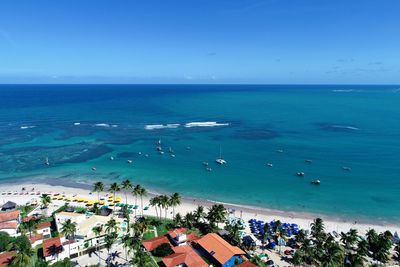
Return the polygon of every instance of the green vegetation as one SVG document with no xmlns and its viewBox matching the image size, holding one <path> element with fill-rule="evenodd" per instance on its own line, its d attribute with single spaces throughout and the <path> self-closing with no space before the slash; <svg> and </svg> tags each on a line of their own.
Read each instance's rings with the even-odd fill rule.
<svg viewBox="0 0 400 267">
<path fill-rule="evenodd" d="M 169 243 L 163 243 L 153 250 L 152 253 L 155 256 L 160 257 L 164 257 L 172 254 L 173 252 Z"/>
</svg>

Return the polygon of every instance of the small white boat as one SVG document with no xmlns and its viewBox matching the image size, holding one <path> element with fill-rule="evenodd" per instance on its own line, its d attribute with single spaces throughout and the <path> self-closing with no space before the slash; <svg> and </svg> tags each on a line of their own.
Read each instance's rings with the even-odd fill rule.
<svg viewBox="0 0 400 267">
<path fill-rule="evenodd" d="M 297 172 L 296 175 L 300 177 L 304 177 L 305 175 L 305 173 L 303 172 Z"/>
<path fill-rule="evenodd" d="M 316 179 L 318 180 L 315 180 L 311 181 L 311 184 L 317 185 L 321 185 L 319 184 L 321 183 L 320 180 Z"/>
<path fill-rule="evenodd" d="M 157 146 L 156 149 L 158 151 L 162 151 L 162 147 L 161 146 Z"/>
<path fill-rule="evenodd" d="M 273 164 L 271 163 L 267 163 L 268 168 L 269 167 L 273 167 Z"/>
<path fill-rule="evenodd" d="M 282 153 L 285 151 L 283 149 L 279 149 L 275 152 Z"/>
<path fill-rule="evenodd" d="M 142 155 L 142 152 L 138 152 L 139 155 Z"/>
<path fill-rule="evenodd" d="M 207 162 L 202 162 L 203 167 L 204 166 L 208 166 L 210 164 Z"/>
<path fill-rule="evenodd" d="M 174 152 L 170 146 L 169 148 L 169 153 L 172 153 L 173 155 Z"/>
<path fill-rule="evenodd" d="M 215 162 L 221 165 L 223 165 L 227 163 L 223 158 L 222 155 L 222 150 L 220 146 L 220 153 L 219 158 L 218 158 L 214 161 L 217 161 Z"/>
<path fill-rule="evenodd" d="M 211 170 L 212 172 L 212 169 L 208 167 L 208 168 L 205 169 L 210 172 Z"/>
<path fill-rule="evenodd" d="M 45 161 L 45 165 L 49 166 L 50 165 L 48 157 L 46 157 Z"/>
<path fill-rule="evenodd" d="M 131 160 L 127 160 L 127 163 L 131 164 L 133 161 Z"/>
<path fill-rule="evenodd" d="M 159 139 L 156 143 L 156 145 L 160 146 L 161 144 L 161 139 Z"/>
<path fill-rule="evenodd" d="M 171 158 L 172 156 L 174 159 L 175 155 L 176 154 L 171 154 Z"/>
<path fill-rule="evenodd" d="M 345 167 L 345 166 L 341 168 L 346 171 L 351 171 L 351 168 L 349 167 Z"/>
<path fill-rule="evenodd" d="M 313 161 L 309 159 L 307 159 L 306 158 L 305 163 L 312 163 Z"/>
<path fill-rule="evenodd" d="M 112 162 L 114 159 L 114 157 L 111 156 L 110 159 Z"/>
<path fill-rule="evenodd" d="M 92 171 L 96 171 L 97 169 L 94 167 L 91 168 Z"/>
<path fill-rule="evenodd" d="M 163 155 L 165 153 L 163 151 L 159 151 L 159 154 Z"/>
</svg>

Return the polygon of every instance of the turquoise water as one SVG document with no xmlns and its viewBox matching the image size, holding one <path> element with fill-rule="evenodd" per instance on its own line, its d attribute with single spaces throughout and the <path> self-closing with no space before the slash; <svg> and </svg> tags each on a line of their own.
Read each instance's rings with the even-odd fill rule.
<svg viewBox="0 0 400 267">
<path fill-rule="evenodd" d="M 87 183 L 100 179 L 110 182 L 130 177 L 135 183 L 140 183 L 155 191 L 168 192 L 178 191 L 187 196 L 279 209 L 397 222 L 400 208 L 400 86 L 284 86 L 150 85 L 142 86 L 88 85 L 60 86 L 38 85 L 31 86 L 1 85 L 0 93 L 0 181 L 37 180 L 39 176 L 60 184 L 76 181 Z M 222 125 L 211 127 L 185 127 L 186 123 L 211 121 Z M 220 146 L 228 164 L 220 167 L 213 162 L 219 155 Z M 148 130 L 145 125 L 178 124 L 162 129 Z M 157 153 L 155 142 L 161 138 L 164 155 Z M 320 187 L 309 183 L 314 179 L 322 180 Z M 296 177 L 296 172 L 305 171 L 305 177 Z M 205 161 L 209 162 L 210 172 L 201 164 Z M 173 148 L 175 157 L 169 156 L 168 147 Z M 44 164 L 46 156 L 50 163 L 49 167 Z M 350 167 L 351 171 L 342 170 L 343 166 Z M 312 164 L 305 163 L 305 159 L 313 160 Z M 269 161 L 274 167 L 265 166 Z"/>
</svg>

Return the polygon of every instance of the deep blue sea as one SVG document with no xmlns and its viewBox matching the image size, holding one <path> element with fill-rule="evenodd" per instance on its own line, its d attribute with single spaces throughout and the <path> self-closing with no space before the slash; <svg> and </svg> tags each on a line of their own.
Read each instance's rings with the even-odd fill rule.
<svg viewBox="0 0 400 267">
<path fill-rule="evenodd" d="M 62 184 L 72 182 L 89 183 L 101 179 L 111 182 L 129 178 L 157 192 L 180 192 L 186 196 L 285 210 L 317 213 L 341 217 L 362 218 L 399 222 L 400 201 L 400 86 L 373 86 L 215 85 L 0 85 L 0 183 L 45 179 Z M 221 166 L 214 163 L 220 152 L 228 164 Z M 156 151 L 156 141 L 160 139 L 164 155 Z M 208 162 L 212 171 L 207 171 L 201 162 Z M 322 181 L 318 187 L 309 182 L 315 179 Z M 304 178 L 296 176 L 297 172 L 305 172 Z M 305 163 L 308 158 L 313 163 Z M 49 165 L 44 164 L 48 157 Z M 342 168 L 349 167 L 351 172 Z"/>
</svg>

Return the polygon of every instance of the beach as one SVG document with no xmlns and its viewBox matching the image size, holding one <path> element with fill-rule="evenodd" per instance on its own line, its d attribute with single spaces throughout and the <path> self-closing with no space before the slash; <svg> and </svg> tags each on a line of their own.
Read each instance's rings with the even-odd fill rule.
<svg viewBox="0 0 400 267">
<path fill-rule="evenodd" d="M 183 198 L 181 204 L 175 208 L 175 212 L 182 215 L 195 210 L 198 204 L 207 208 L 216 203 L 223 204 L 229 212 L 229 216 L 241 217 L 246 222 L 252 218 L 265 221 L 278 220 L 289 223 L 295 223 L 304 229 L 310 229 L 310 225 L 316 217 L 320 217 L 324 219 L 325 228 L 327 232 L 346 232 L 352 229 L 357 229 L 360 234 L 364 234 L 370 229 L 374 229 L 379 232 L 388 230 L 394 233 L 395 231 L 400 232 L 400 226 L 392 224 L 384 224 L 364 223 L 352 221 L 337 220 L 316 214 L 309 214 L 265 209 L 253 207 L 243 206 L 200 199 Z M 79 196 L 93 200 L 97 200 L 97 193 L 93 192 L 87 188 L 72 187 L 51 185 L 43 183 L 21 183 L 19 184 L 14 183 L 10 184 L 0 184 L 0 205 L 8 201 L 13 201 L 19 205 L 23 205 L 29 202 L 35 201 L 39 201 L 40 194 L 54 194 L 58 193 L 67 197 Z M 151 205 L 149 209 L 144 211 L 144 215 L 149 216 L 156 216 L 156 211 Z M 149 206 L 149 198 L 156 194 L 150 192 L 143 200 L 143 206 Z M 134 204 L 136 199 L 130 194 L 128 194 L 128 204 Z M 53 205 L 61 206 L 66 202 L 61 200 L 53 200 Z M 121 197 L 121 202 L 125 203 L 125 196 L 123 192 L 119 192 L 115 195 Z M 85 206 L 84 203 L 71 202 L 70 206 Z M 172 207 L 168 212 L 168 218 L 172 219 Z M 109 193 L 103 192 L 99 195 L 106 198 Z M 247 223 L 246 225 L 246 232 L 250 233 Z M 140 207 L 137 212 L 140 214 Z M 137 203 L 140 204 L 140 199 Z"/>
</svg>

